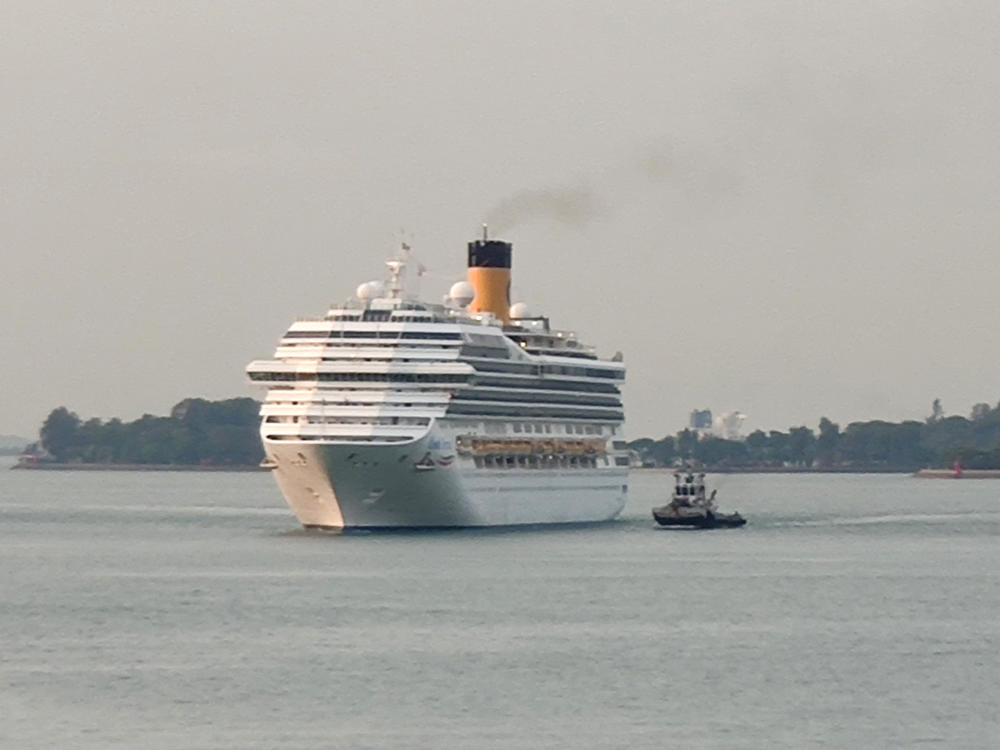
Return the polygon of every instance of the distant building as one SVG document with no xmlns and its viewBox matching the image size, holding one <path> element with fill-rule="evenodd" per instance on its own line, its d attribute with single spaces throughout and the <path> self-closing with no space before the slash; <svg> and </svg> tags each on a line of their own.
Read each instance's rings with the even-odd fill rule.
<svg viewBox="0 0 1000 750">
<path fill-rule="evenodd" d="M 696 433 L 700 440 L 710 436 L 719 437 L 729 440 L 742 440 L 744 436 L 741 432 L 742 426 L 747 416 L 739 411 L 726 412 L 713 419 L 713 412 L 709 409 L 695 409 L 690 415 L 688 429 Z"/>
<path fill-rule="evenodd" d="M 691 412 L 689 420 L 689 429 L 697 433 L 700 438 L 712 433 L 713 425 L 713 417 L 710 409 L 697 410 L 697 409 Z"/>
<path fill-rule="evenodd" d="M 728 440 L 742 440 L 743 436 L 741 430 L 743 423 L 748 417 L 739 411 L 733 411 L 724 413 L 716 418 L 713 424 L 713 433 L 718 436 Z"/>
</svg>

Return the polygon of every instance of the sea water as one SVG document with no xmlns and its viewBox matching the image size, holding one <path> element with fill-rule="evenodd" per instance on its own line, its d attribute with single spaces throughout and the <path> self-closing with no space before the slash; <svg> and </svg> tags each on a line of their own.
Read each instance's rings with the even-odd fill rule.
<svg viewBox="0 0 1000 750">
<path fill-rule="evenodd" d="M 0 472 L 0 747 L 5 748 L 817 748 L 991 748 L 1000 745 L 1000 481 L 921 480 L 899 475 L 737 475 L 712 478 L 721 509 L 742 511 L 750 525 L 738 530 L 683 531 L 656 528 L 649 508 L 664 501 L 673 480 L 667 472 L 633 472 L 628 506 L 618 522 L 582 527 L 333 536 L 301 531 L 267 473 Z"/>
</svg>

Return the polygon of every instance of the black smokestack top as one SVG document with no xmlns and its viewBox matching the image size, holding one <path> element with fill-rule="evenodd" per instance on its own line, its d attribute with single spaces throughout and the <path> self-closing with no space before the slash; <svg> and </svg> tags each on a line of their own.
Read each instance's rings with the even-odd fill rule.
<svg viewBox="0 0 1000 750">
<path fill-rule="evenodd" d="M 501 268 L 510 269 L 512 260 L 512 243 L 496 240 L 480 239 L 468 243 L 468 268 Z"/>
</svg>

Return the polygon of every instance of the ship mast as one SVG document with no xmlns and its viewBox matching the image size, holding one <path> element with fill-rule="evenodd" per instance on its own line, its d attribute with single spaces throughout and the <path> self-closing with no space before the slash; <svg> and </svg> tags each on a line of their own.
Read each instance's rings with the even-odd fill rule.
<svg viewBox="0 0 1000 750">
<path fill-rule="evenodd" d="M 406 242 L 401 242 L 400 251 L 397 257 L 386 261 L 386 265 L 389 271 L 389 277 L 388 297 L 391 299 L 403 299 L 406 285 L 406 278 L 405 273 L 411 248 Z"/>
</svg>

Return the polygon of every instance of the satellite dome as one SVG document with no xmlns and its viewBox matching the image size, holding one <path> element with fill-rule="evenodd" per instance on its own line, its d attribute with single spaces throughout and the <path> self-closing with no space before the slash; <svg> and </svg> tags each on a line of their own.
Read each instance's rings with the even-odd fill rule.
<svg viewBox="0 0 1000 750">
<path fill-rule="evenodd" d="M 526 302 L 517 302 L 510 307 L 509 315 L 513 319 L 524 319 L 532 317 L 530 309 Z"/>
<path fill-rule="evenodd" d="M 460 307 L 466 307 L 471 303 L 475 296 L 475 289 L 468 281 L 460 281 L 452 285 L 449 292 L 449 296 L 454 303 Z"/>
<path fill-rule="evenodd" d="M 378 281 L 369 281 L 358 286 L 356 290 L 356 294 L 359 299 L 366 302 L 384 295 L 384 290 L 383 285 Z"/>
</svg>

